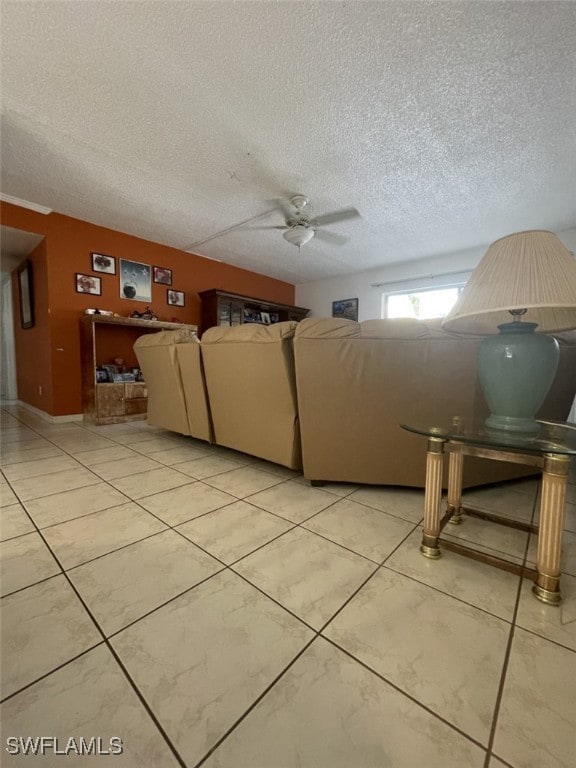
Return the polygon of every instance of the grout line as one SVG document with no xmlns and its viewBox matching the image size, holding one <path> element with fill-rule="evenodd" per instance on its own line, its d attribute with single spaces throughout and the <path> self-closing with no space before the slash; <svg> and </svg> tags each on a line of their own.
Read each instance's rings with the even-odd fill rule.
<svg viewBox="0 0 576 768">
<path fill-rule="evenodd" d="M 304 647 L 287 666 L 270 684 L 266 689 L 252 704 L 243 714 L 226 732 L 202 759 L 196 764 L 195 768 L 198 768 L 225 740 L 257 705 L 264 697 L 275 685 L 283 676 L 290 667 L 295 663 L 317 638 L 319 636 L 331 643 L 364 667 L 373 674 L 380 678 L 388 684 L 395 688 L 403 695 L 411 699 L 419 706 L 430 712 L 435 717 L 439 719 L 453 729 L 465 736 L 469 740 L 483 748 L 481 744 L 471 737 L 435 713 L 417 700 L 412 698 L 411 696 L 400 689 L 381 675 L 373 670 L 355 656 L 339 646 L 333 641 L 323 635 L 320 634 L 336 617 L 358 593 L 375 574 L 384 567 L 389 570 L 394 570 L 384 564 L 409 537 L 418 528 L 422 521 L 412 525 L 414 526 L 399 543 L 384 559 L 379 565 L 374 561 L 338 543 L 314 531 L 312 531 L 304 527 L 304 524 L 310 520 L 336 504 L 345 497 L 335 495 L 335 501 L 324 508 L 315 513 L 305 520 L 300 523 L 294 523 L 273 512 L 263 509 L 262 511 L 275 516 L 287 522 L 293 523 L 292 527 L 288 529 L 272 539 L 239 558 L 229 565 L 225 563 L 211 553 L 205 550 L 195 542 L 188 538 L 174 526 L 170 525 L 153 513 L 143 507 L 138 500 L 131 499 L 127 497 L 128 501 L 135 504 L 167 526 L 166 528 L 142 539 L 130 543 L 119 548 L 119 549 L 123 549 L 146 539 L 167 531 L 168 530 L 173 530 L 185 539 L 189 543 L 208 555 L 215 560 L 223 565 L 223 568 L 192 586 L 180 594 L 173 597 L 169 600 L 145 614 L 111 635 L 109 637 L 113 637 L 139 621 L 155 612 L 169 603 L 177 599 L 187 592 L 188 592 L 213 577 L 224 572 L 225 570 L 229 570 L 248 583 L 252 587 L 256 589 L 269 599 L 276 603 L 281 608 L 289 613 L 300 622 L 304 624 L 316 634 Z M 373 573 L 369 575 L 367 579 L 362 584 L 346 601 L 327 622 L 323 625 L 321 629 L 317 630 L 309 625 L 301 618 L 288 609 L 261 589 L 252 583 L 242 575 L 233 570 L 232 566 L 254 553 L 263 548 L 272 542 L 297 528 L 302 528 L 308 532 L 317 535 L 325 540 L 335 544 L 340 547 L 377 565 Z M 73 590 L 90 617 L 104 638 L 104 641 L 117 662 L 122 669 L 131 686 L 132 686 L 136 694 L 164 737 L 167 743 L 170 747 L 181 766 L 184 766 L 184 762 L 182 761 L 167 735 L 157 720 L 154 714 L 119 658 L 114 650 L 109 644 L 108 639 L 89 609 L 68 577 L 67 572 L 62 569 L 63 573 L 52 576 L 41 581 L 45 581 L 58 575 L 64 575 Z M 502 696 L 505 677 L 507 669 L 514 631 L 515 626 L 515 622 L 522 590 L 523 579 L 520 578 L 516 601 L 508 643 L 503 670 L 500 683 L 494 715 L 485 765 L 487 766 L 490 758 L 492 745 L 494 740 L 498 712 Z M 250 504 L 262 510 L 247 499 L 250 497 L 234 497 L 234 501 L 221 507 L 209 511 L 189 520 L 178 523 L 177 526 L 181 526 L 188 522 L 208 515 L 220 509 L 222 509 L 235 503 L 239 500 Z M 26 514 L 30 517 L 32 523 L 55 559 L 59 566 L 62 567 L 58 559 L 51 549 L 42 535 L 41 530 L 36 525 L 36 524 L 26 509 L 25 510 Z M 426 584 L 411 577 L 396 571 L 392 571 L 394 572 L 411 579 L 419 583 L 429 587 L 437 591 L 441 592 L 443 591 Z M 272 486 L 272 488 L 295 479 L 293 476 L 289 478 L 283 478 L 277 483 Z M 145 454 L 141 453 L 134 449 L 129 447 L 129 444 L 116 443 L 131 450 L 146 458 L 150 458 Z M 523 562 L 525 565 L 527 556 L 530 539 L 531 534 L 527 539 Z M 98 559 L 119 550 L 117 549 L 94 558 L 85 562 L 93 562 L 93 560 Z M 209 482 L 204 482 L 207 478 L 200 480 L 193 478 L 192 479 L 198 482 L 202 482 L 209 487 L 213 489 Z M 395 518 L 398 517 L 382 510 L 375 510 L 377 511 Z M 26 688 L 52 673 L 48 673 L 32 683 L 28 684 Z M 169 469 L 173 468 L 168 465 L 162 464 L 159 461 L 162 467 Z M 71 570 L 85 564 L 81 563 L 67 570 Z M 442 593 L 454 599 L 460 599 L 446 593 Z M 67 662 L 60 666 L 64 666 L 77 658 L 78 656 Z M 102 481 L 109 485 L 112 484 L 103 478 Z M 362 505 L 368 507 L 371 509 L 376 509 L 367 504 Z M 413 521 L 408 521 L 403 518 L 397 518 L 406 522 L 411 522 Z M 55 445 L 47 438 L 43 438 L 53 445 Z M 116 442 L 111 438 L 106 437 L 105 439 L 110 439 L 111 442 Z M 66 454 L 66 450 L 56 446 Z M 532 518 L 534 517 L 535 511 L 535 506 L 534 506 Z M 484 610 L 475 606 L 471 606 L 476 608 L 479 610 Z M 500 617 L 496 617 L 503 621 L 507 621 Z M 217 473 L 219 474 L 223 474 L 227 471 L 233 471 L 231 470 L 227 470 L 223 473 Z M 80 656 L 92 649 L 83 652 Z M 17 693 L 11 695 L 7 698 L 10 698 Z M 461 601 L 468 605 L 472 604 Z M 82 515 L 78 517 L 83 517 L 88 515 Z M 259 470 L 265 472 L 266 470 L 261 469 Z M 251 466 L 249 464 L 241 466 Z M 198 457 L 202 459 L 207 457 Z M 92 486 L 83 486 L 87 488 Z M 96 513 L 87 513 L 89 515 Z M 61 524 L 60 522 L 53 525 Z M 92 432 L 90 434 L 98 434 Z M 81 465 L 86 469 L 85 465 Z M 272 475 L 275 473 L 267 473 Z M 73 491 L 77 489 L 69 489 Z M 101 512 L 105 510 L 97 510 Z M 76 520 L 80 518 L 72 518 Z M 46 526 L 50 528 L 54 526 Z M 536 500 L 533 504 L 536 505 Z M 356 502 L 361 504 L 363 502 Z M 73 455 L 72 458 L 76 458 Z M 94 471 L 93 474 L 97 474 Z M 168 491 L 173 489 L 167 489 Z M 232 496 L 234 494 L 228 494 Z"/>
<path fill-rule="evenodd" d="M 4 600 L 28 589 L 47 582 L 58 577 L 63 575 L 64 571 L 61 570 L 49 576 L 22 587 L 5 594 L 0 597 L 0 601 Z"/>
<path fill-rule="evenodd" d="M 132 502 L 130 498 L 126 496 L 126 501 L 121 501 L 119 504 L 115 503 L 98 510 L 81 514 L 75 517 L 41 526 L 37 526 L 42 530 L 46 530 L 61 525 L 91 516 L 95 514 L 120 507 Z M 21 504 L 24 508 L 27 502 L 25 502 Z M 91 488 L 95 486 L 84 486 L 87 488 Z M 72 489 L 71 493 L 75 490 L 82 490 L 80 489 Z M 29 501 L 37 501 L 37 499 Z M 44 498 L 43 496 L 38 498 Z"/>
<path fill-rule="evenodd" d="M 393 518 L 414 525 L 420 525 L 423 521 L 423 516 L 421 515 L 417 522 L 395 514 L 392 512 L 387 511 L 371 505 L 363 501 L 361 501 L 351 497 L 357 491 L 353 491 L 345 497 L 343 497 L 353 502 L 377 512 L 388 515 Z M 414 490 L 413 488 L 407 487 L 401 487 L 405 490 Z M 387 486 L 390 488 L 396 490 L 397 486 Z M 379 487 L 387 487 L 385 486 L 376 486 Z M 361 490 L 360 488 L 355 490 Z"/>
<path fill-rule="evenodd" d="M 158 720 L 139 689 L 113 647 L 110 643 L 103 630 L 90 610 L 82 597 L 65 570 L 63 574 L 80 602 L 97 628 L 103 638 L 105 643 L 123 672 L 126 678 L 156 726 L 160 732 L 182 768 L 186 768 L 186 766 L 164 729 Z M 302 622 L 302 620 L 275 600 L 273 601 L 285 611 L 293 615 L 298 620 L 310 628 L 316 634 L 310 641 L 292 661 L 289 666 L 291 666 L 294 662 L 314 640 L 318 634 L 316 630 L 308 625 L 306 622 Z M 40 536 L 62 570 L 62 566 L 46 540 L 26 509 L 26 513 L 35 527 L 37 532 Z M 254 701 L 249 709 L 243 714 L 238 723 L 246 716 L 251 709 L 255 707 L 267 690 L 273 686 L 278 678 L 276 678 L 259 698 Z M 219 745 L 236 726 L 234 724 L 231 729 L 224 735 L 214 747 L 213 750 Z M 186 541 L 194 546 L 198 546 L 185 537 L 181 532 L 177 531 Z M 230 569 L 224 563 L 225 567 L 216 573 L 222 573 L 223 570 Z M 241 578 L 248 583 L 254 588 L 254 586 L 246 579 L 237 574 Z M 206 581 L 216 574 L 212 574 L 203 581 Z M 158 607 L 149 613 L 155 612 L 160 607 Z M 189 591 L 197 586 L 197 584 L 191 587 Z M 258 589 L 264 596 L 265 594 L 262 590 Z M 144 617 L 140 617 L 135 621 L 139 621 Z M 204 762 L 208 755 L 200 761 Z M 176 597 L 167 602 L 172 602 Z M 36 680 L 28 685 L 33 685 Z M 170 527 L 170 529 L 175 530 L 174 528 Z M 203 549 L 200 546 L 199 549 Z"/>
<path fill-rule="evenodd" d="M 64 668 L 75 661 L 89 653 L 96 648 L 104 645 L 104 641 L 100 641 L 79 653 L 73 657 L 60 664 L 26 684 L 17 690 L 0 699 L 0 703 L 3 704 L 36 684 L 49 677 L 54 673 Z"/>
<path fill-rule="evenodd" d="M 187 538 L 182 532 L 178 530 L 176 526 L 170 525 L 163 520 L 154 513 L 148 510 L 139 503 L 140 500 L 132 500 L 128 497 L 127 497 L 129 501 L 131 501 L 160 522 L 161 522 L 167 527 L 162 530 L 149 535 L 143 538 L 122 546 L 117 549 L 110 552 L 105 553 L 96 557 L 73 566 L 67 570 L 63 569 L 58 560 L 52 552 L 49 546 L 51 552 L 57 561 L 58 564 L 62 569 L 62 573 L 56 574 L 54 575 L 60 575 L 67 574 L 68 571 L 73 570 L 82 566 L 88 563 L 94 562 L 94 560 L 100 559 L 108 555 L 126 548 L 134 544 L 165 532 L 171 530 L 180 535 L 186 542 L 199 549 L 207 555 L 221 564 L 223 568 L 207 577 L 207 578 L 183 591 L 180 595 L 175 596 L 164 603 L 148 612 L 145 616 L 147 616 L 176 599 L 178 597 L 195 588 L 200 583 L 206 581 L 224 570 L 232 570 L 230 566 L 213 554 L 209 552 L 202 547 L 196 543 Z M 233 572 L 251 586 L 256 589 L 268 598 L 274 602 L 280 607 L 284 610 L 291 614 L 296 619 L 303 623 L 313 631 L 316 632 L 318 631 L 316 630 L 291 611 L 276 600 L 270 596 L 243 576 L 233 571 Z M 238 501 L 243 501 L 243 498 L 233 497 L 235 499 L 229 503 L 222 506 L 223 507 L 218 507 L 214 510 L 210 510 L 196 517 L 186 521 L 177 524 L 178 527 L 186 523 L 199 518 L 204 517 L 219 509 L 223 509 L 234 504 Z M 27 515 L 29 516 L 38 533 L 39 533 L 44 529 L 39 529 L 34 521 L 31 517 L 27 510 L 25 510 Z M 267 542 L 261 545 L 254 550 L 255 551 L 265 546 L 271 542 Z M 129 626 L 137 622 L 144 617 L 143 616 L 133 621 Z M 288 531 L 284 531 L 275 538 L 278 538 L 288 532 Z M 35 585 L 31 584 L 26 587 L 23 587 L 21 591 Z M 109 481 L 103 480 L 101 481 L 107 484 L 107 485 L 111 485 Z M 123 627 L 122 629 L 110 636 L 111 637 L 127 627 Z M 288 530 L 291 530 L 298 526 L 296 524 Z M 288 482 L 289 479 L 284 479 L 280 482 Z M 43 536 L 42 537 L 44 542 L 48 547 L 48 545 Z M 89 513 L 85 516 L 91 515 L 97 513 Z M 249 555 L 244 555 L 241 559 Z M 338 499 L 336 497 L 334 504 Z M 91 612 L 89 611 L 90 616 L 92 616 Z M 83 606 L 85 602 L 82 600 Z M 150 495 L 156 495 L 155 493 Z M 233 494 L 227 494 L 231 496 Z M 75 587 L 74 589 L 75 593 L 76 591 Z M 213 486 L 209 486 L 210 488 Z"/>
<path fill-rule="evenodd" d="M 275 598 L 267 593 L 264 589 L 253 583 L 246 577 L 242 574 L 230 568 L 228 569 L 245 582 L 251 587 L 255 589 L 272 602 L 303 624 L 317 635 L 320 631 L 314 627 L 303 618 L 295 613 L 289 608 L 281 603 Z"/>
<path fill-rule="evenodd" d="M 565 645 L 561 642 L 550 638 L 535 631 L 526 628 L 521 625 L 517 624 L 515 629 L 519 629 L 523 631 L 555 645 L 563 649 L 571 652 L 576 654 L 576 648 Z"/>
<path fill-rule="evenodd" d="M 179 531 L 173 526 L 169 526 L 163 530 L 142 539 L 140 541 L 153 536 L 158 535 L 163 532 L 167 530 L 173 530 L 180 535 L 189 543 L 196 547 L 223 565 L 223 568 L 207 577 L 200 582 L 197 583 L 178 595 L 172 597 L 170 600 L 166 601 L 161 605 L 156 607 L 143 616 L 142 616 L 130 623 L 132 624 L 127 625 L 117 632 L 109 636 L 112 637 L 116 634 L 118 634 L 129 626 L 133 624 L 137 623 L 145 617 L 150 615 L 166 605 L 180 597 L 187 592 L 192 590 L 200 584 L 208 580 L 219 573 L 221 573 L 225 570 L 229 570 L 259 592 L 268 599 L 269 599 L 273 602 L 284 611 L 288 612 L 291 615 L 297 620 L 302 623 L 310 629 L 317 636 L 319 631 L 310 625 L 300 617 L 298 616 L 285 606 L 269 595 L 262 589 L 248 580 L 247 578 L 233 570 L 233 569 L 218 558 L 213 555 L 205 550 L 194 542 L 187 538 L 183 533 Z M 79 599 L 92 620 L 98 628 L 100 632 L 105 639 L 108 646 L 108 639 L 93 615 L 80 595 L 74 584 L 71 581 L 66 571 L 63 572 L 67 580 Z M 342 498 L 338 496 L 335 496 L 334 501 L 322 510 L 320 510 L 305 521 L 304 522 L 319 514 L 326 509 L 338 503 Z M 247 557 L 254 552 L 270 543 L 270 541 L 268 541 L 256 548 L 256 549 L 240 558 L 235 563 Z M 286 531 L 285 531 L 280 534 L 274 540 L 281 537 L 290 530 L 293 530 L 298 527 L 301 527 L 300 524 L 295 524 Z M 280 484 L 288 482 L 294 478 L 282 478 L 278 483 L 270 487 L 275 487 Z M 109 552 L 85 562 L 92 562 L 97 559 L 104 557 L 109 554 L 113 554 Z M 243 499 L 238 499 L 236 496 L 235 500 L 228 505 L 224 505 L 224 507 L 216 508 L 219 509 L 229 506 L 239 500 L 245 500 Z M 122 549 L 126 548 L 138 542 L 132 542 L 126 545 L 118 549 Z M 81 563 L 67 570 L 72 570 L 86 563 Z M 212 510 L 197 517 L 202 517 L 211 513 L 211 512 L 217 510 Z M 36 528 L 38 533 L 40 533 L 40 529 L 38 529 L 33 519 L 32 522 Z M 148 513 L 155 517 L 157 516 L 142 507 Z M 131 682 L 132 683 L 131 679 L 125 669 L 125 673 Z M 159 520 L 164 524 L 167 525 L 161 518 L 157 518 Z M 42 535 L 43 542 L 48 546 L 46 541 Z M 137 503 L 137 501 L 133 501 L 139 506 L 143 506 Z M 30 515 L 26 509 L 26 513 L 30 518 Z M 340 546 L 337 542 L 330 542 Z M 104 480 L 102 481 L 108 484 L 111 484 Z M 256 706 L 254 705 L 258 702 L 254 702 L 252 706 Z M 177 525 L 182 525 L 185 523 L 180 523 Z M 247 714 L 249 710 L 248 710 L 242 718 Z M 315 532 L 308 531 L 308 533 L 313 533 Z M 62 567 L 58 561 L 57 561 L 60 567 Z M 144 700 L 142 696 L 142 700 L 144 704 Z M 267 510 L 262 510 L 267 513 Z M 88 514 L 94 514 L 93 512 Z M 197 518 L 191 518 L 194 519 L 199 519 Z M 112 551 L 119 551 L 117 548 L 117 550 Z M 118 658 L 117 661 L 120 663 Z M 114 654 L 116 658 L 116 654 L 114 653 Z M 135 687 L 135 684 L 132 686 Z M 122 664 L 123 670 L 124 668 Z"/>
<path fill-rule="evenodd" d="M 232 733 L 261 701 L 268 693 L 272 689 L 318 638 L 317 634 L 308 641 L 300 651 L 276 677 L 272 681 L 265 689 L 242 714 L 225 732 L 196 764 L 190 768 L 199 768 L 219 747 Z"/>
<path fill-rule="evenodd" d="M 485 608 L 469 602 L 458 596 L 445 591 L 439 587 L 420 580 L 414 576 L 412 576 L 396 569 L 390 565 L 384 565 L 383 567 L 387 570 L 411 580 L 416 583 L 429 588 L 437 592 L 469 607 L 471 607 L 487 615 L 509 624 L 512 624 L 512 618 L 507 619 L 492 612 Z M 464 555 L 460 555 L 457 553 L 452 553 L 458 557 L 465 557 Z M 516 574 L 510 574 L 513 576 Z"/>
<path fill-rule="evenodd" d="M 128 682 L 160 733 L 179 764 L 183 768 L 187 768 L 185 763 L 181 757 L 148 703 L 121 661 L 117 653 L 109 641 L 104 631 L 95 617 L 68 574 L 63 568 L 58 558 L 30 516 L 28 512 L 27 513 L 35 527 L 37 532 L 63 572 L 62 574 L 65 578 L 74 593 L 103 639 L 108 649 L 122 670 Z M 38 680 L 36 680 L 28 685 L 31 685 Z"/>
<path fill-rule="evenodd" d="M 344 609 L 374 576 L 383 568 L 386 561 L 404 544 L 414 531 L 419 524 L 416 524 L 412 530 L 407 533 L 404 537 L 384 558 L 376 568 L 349 597 L 332 616 L 320 629 L 319 632 L 322 633 L 326 628 Z"/>
<path fill-rule="evenodd" d="M 107 639 L 110 640 L 141 621 L 149 617 L 153 614 L 205 583 L 214 577 L 223 573 L 227 568 L 223 567 L 213 573 L 212 573 L 161 603 L 140 616 L 107 635 Z"/>
<path fill-rule="evenodd" d="M 99 484 L 102 479 L 95 475 L 95 482 L 91 482 L 83 485 L 51 493 L 45 494 L 41 496 L 37 496 L 23 500 L 18 494 L 18 493 L 11 484 L 11 488 L 17 497 L 19 502 L 23 505 L 28 502 L 57 495 L 64 492 L 78 490 L 82 488 L 87 488 Z M 62 470 L 63 472 L 70 471 L 74 471 L 74 467 L 68 470 Z M 6 482 L 10 484 L 13 482 L 21 482 L 19 481 L 10 481 L 6 480 Z M 87 469 L 83 465 L 81 469 Z M 86 470 L 90 472 L 92 470 Z M 58 474 L 57 472 L 52 474 Z"/>
<path fill-rule="evenodd" d="M 516 622 L 523 590 L 524 575 L 523 574 L 526 564 L 531 538 L 533 534 L 530 531 L 526 541 L 522 566 L 523 571 L 520 575 L 509 635 L 505 652 L 492 720 L 489 737 L 484 768 L 489 768 L 495 739 L 498 720 L 511 653 L 516 626 Z M 540 483 L 539 483 L 534 497 L 530 524 L 533 524 L 536 512 L 538 502 Z"/>
<path fill-rule="evenodd" d="M 182 768 L 187 768 L 186 764 L 175 747 L 164 728 L 158 719 L 142 693 L 129 673 L 116 651 L 106 638 L 105 642 L 109 650 L 116 662 L 123 672 L 127 680 L 130 685 L 154 724 L 164 739 L 170 750 L 181 767 Z"/>
<path fill-rule="evenodd" d="M 111 550 L 96 556 L 75 564 L 63 569 L 64 574 L 81 567 L 90 564 L 107 556 L 126 549 L 135 544 L 137 544 L 152 538 L 166 532 L 169 528 L 165 528 L 162 530 L 156 531 L 132 542 L 129 542 Z"/>
<path fill-rule="evenodd" d="M 352 659 L 365 669 L 371 673 L 405 697 L 411 700 L 412 702 L 425 711 L 482 749 L 482 751 L 486 751 L 486 746 L 476 739 L 448 720 L 447 720 L 428 706 L 400 687 L 382 674 L 375 670 L 366 663 L 330 638 L 323 635 L 321 637 L 347 656 Z"/>
<path fill-rule="evenodd" d="M 500 761 L 507 768 L 514 768 L 514 766 L 505 760 L 501 757 L 492 753 L 490 756 L 490 760 L 493 756 L 494 757 Z M 497 768 L 494 765 L 493 768 Z"/>
</svg>

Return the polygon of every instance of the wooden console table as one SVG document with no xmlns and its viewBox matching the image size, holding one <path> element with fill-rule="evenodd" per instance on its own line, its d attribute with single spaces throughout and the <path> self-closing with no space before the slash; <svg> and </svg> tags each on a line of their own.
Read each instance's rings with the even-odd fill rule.
<svg viewBox="0 0 576 768">
<path fill-rule="evenodd" d="M 128 368 L 138 367 L 138 362 L 132 348 L 137 338 L 146 333 L 154 333 L 166 330 L 179 330 L 184 328 L 195 332 L 198 326 L 175 323 L 99 315 L 84 315 L 80 320 L 82 393 L 84 421 L 97 426 L 146 419 L 147 413 L 147 392 L 145 382 L 98 383 L 96 379 L 96 369 L 102 365 L 111 363 L 114 357 L 123 357 Z"/>
</svg>

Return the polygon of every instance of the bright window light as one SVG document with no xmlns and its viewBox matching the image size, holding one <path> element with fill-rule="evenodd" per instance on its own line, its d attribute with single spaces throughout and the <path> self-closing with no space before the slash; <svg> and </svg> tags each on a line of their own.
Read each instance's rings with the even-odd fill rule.
<svg viewBox="0 0 576 768">
<path fill-rule="evenodd" d="M 405 318 L 428 319 L 445 317 L 454 305 L 461 289 L 459 286 L 440 289 L 419 291 L 387 295 L 383 297 L 383 316 L 387 318 Z"/>
</svg>

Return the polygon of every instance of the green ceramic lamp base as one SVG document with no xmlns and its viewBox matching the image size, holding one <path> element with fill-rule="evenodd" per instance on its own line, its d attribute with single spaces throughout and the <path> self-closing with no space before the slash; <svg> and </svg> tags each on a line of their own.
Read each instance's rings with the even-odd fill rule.
<svg viewBox="0 0 576 768">
<path fill-rule="evenodd" d="M 491 413 L 486 422 L 487 428 L 533 434 L 539 430 L 535 417 L 551 386 L 556 373 L 559 357 L 558 343 L 553 337 L 535 333 L 537 323 L 515 321 L 498 326 L 500 335 L 487 337 L 481 344 L 479 354 L 479 378 Z"/>
</svg>

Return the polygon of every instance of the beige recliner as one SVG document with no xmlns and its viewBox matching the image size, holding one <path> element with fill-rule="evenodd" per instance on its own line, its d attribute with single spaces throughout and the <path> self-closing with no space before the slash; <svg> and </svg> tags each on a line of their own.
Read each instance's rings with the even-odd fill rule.
<svg viewBox="0 0 576 768">
<path fill-rule="evenodd" d="M 311 481 L 339 481 L 424 487 L 426 439 L 401 429 L 400 424 L 433 424 L 457 415 L 467 420 L 488 414 L 477 380 L 477 352 L 481 338 L 468 338 L 443 331 L 439 321 L 395 320 L 371 320 L 359 323 L 350 320 L 306 318 L 297 327 L 294 343 L 299 413 L 302 438 L 304 476 Z M 561 340 L 561 364 L 553 389 L 540 414 L 549 418 L 566 419 L 576 390 L 576 334 L 562 334 Z M 530 474 L 529 470 L 518 465 L 468 458 L 465 463 L 463 486 L 467 487 Z"/>
<path fill-rule="evenodd" d="M 200 344 L 194 333 L 187 329 L 181 329 L 142 335 L 134 344 L 134 350 L 147 385 L 148 395 L 148 423 L 156 426 L 204 440 L 211 441 L 212 434 L 200 353 Z"/>
<path fill-rule="evenodd" d="M 213 430 L 205 379 L 201 351 L 201 344 L 196 337 L 194 343 L 176 345 L 176 355 L 179 366 L 182 385 L 191 436 L 210 442 L 214 442 Z"/>
<path fill-rule="evenodd" d="M 301 452 L 293 353 L 293 338 L 297 322 L 282 322 L 272 325 L 246 324 L 235 327 L 212 327 L 203 334 L 201 344 L 204 369 L 216 444 L 244 452 L 295 469 L 301 468 Z"/>
</svg>

